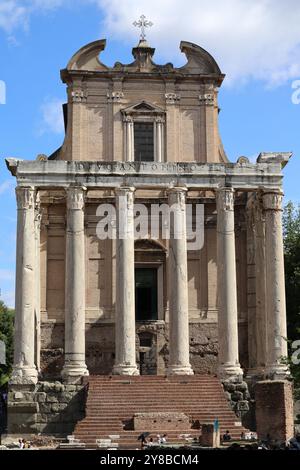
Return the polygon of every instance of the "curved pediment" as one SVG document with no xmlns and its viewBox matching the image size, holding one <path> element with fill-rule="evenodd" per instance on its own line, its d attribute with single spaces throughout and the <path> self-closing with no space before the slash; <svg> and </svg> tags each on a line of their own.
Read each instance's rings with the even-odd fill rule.
<svg viewBox="0 0 300 470">
<path fill-rule="evenodd" d="M 181 41 L 180 46 L 180 50 L 187 56 L 187 63 L 182 67 L 176 68 L 170 63 L 163 65 L 156 64 L 152 59 L 155 49 L 140 41 L 139 45 L 133 49 L 133 53 L 135 60 L 129 64 L 123 64 L 118 62 L 112 67 L 108 67 L 100 61 L 99 56 L 106 46 L 106 40 L 102 39 L 90 43 L 84 46 L 75 53 L 67 65 L 67 71 L 103 72 L 107 71 L 119 73 L 132 73 L 147 72 L 169 74 L 181 73 L 204 75 L 217 75 L 219 80 L 224 78 L 218 65 L 214 58 L 205 50 L 201 47 L 193 43 L 185 41 Z"/>
<path fill-rule="evenodd" d="M 108 70 L 108 67 L 103 64 L 99 59 L 99 56 L 105 48 L 106 44 L 106 39 L 96 41 L 92 42 L 84 46 L 75 53 L 70 60 L 67 66 L 67 70 L 97 71 Z"/>
<path fill-rule="evenodd" d="M 181 41 L 180 45 L 180 49 L 186 56 L 188 61 L 186 65 L 177 70 L 184 72 L 202 74 L 221 74 L 221 71 L 216 61 L 206 50 L 199 46 L 195 44 L 185 41 Z"/>
</svg>

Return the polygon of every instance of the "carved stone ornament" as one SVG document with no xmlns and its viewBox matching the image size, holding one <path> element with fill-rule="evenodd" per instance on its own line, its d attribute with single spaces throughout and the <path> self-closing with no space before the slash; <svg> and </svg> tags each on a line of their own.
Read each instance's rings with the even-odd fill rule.
<svg viewBox="0 0 300 470">
<path fill-rule="evenodd" d="M 16 187 L 16 192 L 17 206 L 19 210 L 25 210 L 34 208 L 35 204 L 35 192 L 34 188 L 30 187 Z"/>
<path fill-rule="evenodd" d="M 83 210 L 84 206 L 84 204 L 85 188 L 81 187 L 71 187 L 66 190 L 67 194 L 67 208 L 71 210 Z"/>
<path fill-rule="evenodd" d="M 231 188 L 223 188 L 219 190 L 218 190 L 217 194 L 218 204 L 218 208 L 225 211 L 233 211 L 234 209 L 234 190 Z"/>
<path fill-rule="evenodd" d="M 182 210 L 184 208 L 186 200 L 186 196 L 187 188 L 183 187 L 174 187 L 169 189 L 168 188 L 169 199 L 170 197 L 170 202 L 173 204 L 178 204 Z"/>
<path fill-rule="evenodd" d="M 264 209 L 266 210 L 270 210 L 281 211 L 282 207 L 283 193 L 280 191 L 276 192 L 272 192 L 263 194 L 263 201 Z"/>
<path fill-rule="evenodd" d="M 174 104 L 179 101 L 180 101 L 181 97 L 179 94 L 173 93 L 166 93 L 165 95 L 166 103 L 169 104 Z"/>
<path fill-rule="evenodd" d="M 76 89 L 71 92 L 72 101 L 73 103 L 77 103 L 86 102 L 87 100 L 87 92 L 81 89 Z"/>
<path fill-rule="evenodd" d="M 124 93 L 119 91 L 115 91 L 113 92 L 107 93 L 107 95 L 108 101 L 113 102 L 120 102 L 124 97 Z"/>
<path fill-rule="evenodd" d="M 200 94 L 199 96 L 199 100 L 201 105 L 207 105 L 211 106 L 214 105 L 214 95 L 210 93 L 205 93 L 207 94 Z"/>
</svg>

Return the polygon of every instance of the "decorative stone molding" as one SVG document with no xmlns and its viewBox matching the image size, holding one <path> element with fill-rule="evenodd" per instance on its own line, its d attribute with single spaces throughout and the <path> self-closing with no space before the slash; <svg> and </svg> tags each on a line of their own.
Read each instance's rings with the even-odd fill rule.
<svg viewBox="0 0 300 470">
<path fill-rule="evenodd" d="M 167 93 L 165 94 L 166 104 L 174 104 L 179 101 L 180 101 L 181 97 L 179 94 L 173 93 Z"/>
<path fill-rule="evenodd" d="M 133 117 L 128 115 L 123 114 L 123 122 L 126 123 L 133 123 Z"/>
<path fill-rule="evenodd" d="M 35 222 L 36 230 L 38 230 L 39 231 L 41 227 L 42 216 L 42 212 L 41 205 L 40 196 L 38 192 L 36 196 L 35 207 Z"/>
<path fill-rule="evenodd" d="M 83 210 L 84 206 L 84 199 L 86 188 L 82 187 L 71 187 L 66 189 L 67 197 L 67 205 L 68 209 L 73 210 Z"/>
<path fill-rule="evenodd" d="M 12 159 L 7 159 L 6 163 L 13 175 L 17 177 L 20 186 L 24 187 L 37 186 L 41 188 L 51 187 L 62 188 L 77 186 L 79 177 L 82 185 L 91 188 L 113 188 L 128 183 L 127 179 L 130 174 L 131 179 L 130 183 L 135 187 L 149 186 L 166 189 L 173 183 L 203 190 L 223 188 L 226 184 L 237 190 L 250 191 L 261 188 L 266 192 L 278 191 L 282 184 L 282 172 L 280 164 L 270 165 L 263 163 L 254 164 L 250 163 L 245 165 L 221 163 L 215 164 L 191 162 L 137 162 L 129 161 L 125 162 L 115 161 L 108 162 L 96 161 L 41 161 L 31 161 Z"/>
<path fill-rule="evenodd" d="M 75 103 L 79 103 L 86 102 L 87 100 L 87 91 L 85 90 L 80 89 L 76 89 L 71 92 L 72 102 Z"/>
<path fill-rule="evenodd" d="M 37 161 L 47 161 L 48 159 L 47 155 L 43 154 L 38 154 L 36 158 Z"/>
<path fill-rule="evenodd" d="M 250 163 L 249 158 L 245 156 L 241 156 L 237 159 L 237 163 L 240 164 L 246 164 Z"/>
<path fill-rule="evenodd" d="M 210 106 L 214 105 L 214 95 L 210 93 L 205 93 L 207 94 L 200 94 L 199 97 L 200 105 L 206 105 Z"/>
<path fill-rule="evenodd" d="M 35 191 L 33 187 L 16 187 L 16 192 L 17 206 L 19 210 L 27 210 L 33 208 L 35 204 Z"/>
<path fill-rule="evenodd" d="M 278 192 L 266 193 L 263 194 L 263 205 L 265 210 L 269 210 L 282 211 L 283 192 L 279 191 Z"/>
<path fill-rule="evenodd" d="M 107 97 L 109 102 L 120 102 L 124 97 L 124 93 L 119 91 L 115 91 L 113 92 L 109 92 L 107 93 Z"/>
<path fill-rule="evenodd" d="M 157 116 L 155 119 L 155 123 L 157 123 L 164 124 L 165 122 L 165 117 L 163 116 Z"/>
</svg>

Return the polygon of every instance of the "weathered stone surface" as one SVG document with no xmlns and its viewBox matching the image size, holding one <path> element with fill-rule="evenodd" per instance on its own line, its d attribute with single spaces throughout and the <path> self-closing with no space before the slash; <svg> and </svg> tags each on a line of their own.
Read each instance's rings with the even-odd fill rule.
<svg viewBox="0 0 300 470">
<path fill-rule="evenodd" d="M 231 399 L 234 401 L 238 401 L 243 399 L 243 393 L 241 392 L 236 391 L 231 394 Z"/>
<path fill-rule="evenodd" d="M 241 401 L 238 401 L 236 405 L 236 409 L 239 411 L 249 411 L 249 405 L 248 401 L 244 400 L 239 400 Z"/>
<path fill-rule="evenodd" d="M 36 394 L 36 400 L 39 402 L 45 402 L 46 400 L 47 395 L 46 394 L 45 392 L 40 392 Z"/>
<path fill-rule="evenodd" d="M 202 424 L 201 429 L 201 436 L 200 441 L 202 446 L 213 447 L 211 448 L 216 448 L 220 447 L 220 430 L 215 430 L 213 424 Z"/>
<path fill-rule="evenodd" d="M 265 440 L 269 434 L 271 439 L 275 439 L 284 442 L 289 439 L 294 435 L 293 397 L 292 385 L 291 382 L 285 381 L 272 381 L 271 380 L 258 382 L 255 387 L 256 411 L 256 420 L 258 437 Z"/>
<path fill-rule="evenodd" d="M 141 432 L 147 429 L 150 431 L 158 431 L 162 429 L 167 430 L 185 430 L 189 428 L 190 424 L 189 417 L 183 413 L 161 412 L 156 413 L 134 413 L 134 429 Z"/>
</svg>

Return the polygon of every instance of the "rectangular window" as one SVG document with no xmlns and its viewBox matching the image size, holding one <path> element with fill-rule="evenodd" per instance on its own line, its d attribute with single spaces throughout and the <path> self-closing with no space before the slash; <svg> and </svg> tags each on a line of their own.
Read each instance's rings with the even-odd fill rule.
<svg viewBox="0 0 300 470">
<path fill-rule="evenodd" d="M 134 125 L 134 161 L 154 161 L 154 130 L 153 123 L 135 122 Z"/>
</svg>

